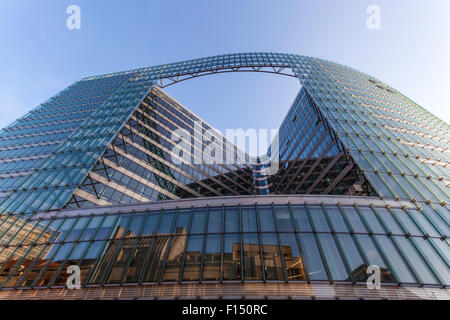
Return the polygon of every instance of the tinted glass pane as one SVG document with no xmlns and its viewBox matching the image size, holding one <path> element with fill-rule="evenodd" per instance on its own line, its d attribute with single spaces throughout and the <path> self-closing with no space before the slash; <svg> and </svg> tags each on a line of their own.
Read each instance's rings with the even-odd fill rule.
<svg viewBox="0 0 450 320">
<path fill-rule="evenodd" d="M 322 232 L 326 232 L 330 231 L 329 227 L 324 214 L 321 208 L 322 207 L 314 206 L 308 206 L 311 218 L 312 221 L 316 231 Z"/>
<path fill-rule="evenodd" d="M 203 236 L 201 235 L 189 236 L 188 244 L 186 252 L 184 268 L 183 275 L 183 280 L 199 280 L 200 275 L 201 257 L 203 246 Z"/>
<path fill-rule="evenodd" d="M 156 230 L 159 217 L 159 213 L 150 213 L 148 217 L 143 229 L 142 234 L 145 235 L 150 235 Z"/>
<path fill-rule="evenodd" d="M 280 249 L 278 243 L 277 235 L 274 233 L 272 234 L 262 234 L 261 236 L 263 253 L 264 263 L 264 268 L 265 276 L 266 280 L 284 280 L 284 276 L 281 259 L 280 253 Z"/>
<path fill-rule="evenodd" d="M 173 222 L 175 216 L 175 212 L 171 211 L 166 211 L 168 212 L 162 212 L 161 222 L 160 223 L 158 233 L 161 234 L 166 234 L 170 233 L 172 228 Z"/>
<path fill-rule="evenodd" d="M 369 228 L 369 231 L 371 231 L 375 233 L 386 233 L 386 232 L 378 220 L 371 208 L 365 207 L 358 208 L 358 209 L 361 215 L 366 222 Z"/>
<path fill-rule="evenodd" d="M 186 242 L 186 236 L 174 236 L 170 244 L 170 250 L 167 256 L 167 258 L 163 277 L 163 281 L 177 281 L 179 278 L 179 274 L 181 266 L 184 250 Z"/>
<path fill-rule="evenodd" d="M 342 207 L 345 216 L 350 224 L 351 227 L 354 232 L 362 232 L 366 233 L 367 231 L 362 222 L 356 210 L 352 207 Z"/>
<path fill-rule="evenodd" d="M 327 276 L 315 239 L 313 234 L 299 234 L 300 241 L 302 248 L 303 253 L 304 253 L 308 271 L 308 275 L 310 280 L 327 280 Z"/>
<path fill-rule="evenodd" d="M 204 260 L 203 271 L 203 280 L 219 280 L 220 278 L 221 251 L 221 235 L 208 235 L 206 239 L 206 243 Z"/>
<path fill-rule="evenodd" d="M 304 262 L 300 254 L 298 247 L 297 241 L 295 235 L 291 233 L 280 233 L 280 245 L 281 247 L 287 274 L 288 280 L 294 281 L 297 280 L 306 280 L 306 275 L 304 267 Z"/>
<path fill-rule="evenodd" d="M 386 228 L 387 232 L 390 232 L 394 234 L 403 234 L 405 233 L 398 224 L 397 222 L 389 210 L 382 208 L 377 208 L 375 209 L 377 213 L 379 218 L 383 221 L 384 225 Z"/>
<path fill-rule="evenodd" d="M 288 207 L 286 206 L 280 207 L 282 206 L 275 206 L 274 209 L 274 214 L 275 214 L 278 231 L 283 232 L 290 232 L 294 231 L 293 225 L 292 224 L 290 215 Z"/>
<path fill-rule="evenodd" d="M 189 223 L 191 212 L 190 208 L 187 210 L 179 210 L 176 220 L 176 223 L 174 228 L 174 232 L 180 234 L 184 234 L 188 232 Z"/>
<path fill-rule="evenodd" d="M 191 233 L 203 233 L 205 232 L 205 228 L 206 210 L 204 209 L 195 209 L 193 214 L 191 228 Z"/>
<path fill-rule="evenodd" d="M 234 280 L 241 279 L 241 265 L 240 260 L 241 262 L 240 251 L 241 253 L 240 246 L 240 238 L 239 234 L 226 234 L 224 237 L 224 246 L 223 269 L 223 280 Z"/>
<path fill-rule="evenodd" d="M 219 209 L 215 208 L 209 210 L 208 224 L 208 228 L 207 232 L 210 233 L 218 233 L 222 231 L 222 212 L 223 212 L 222 208 Z"/>
<path fill-rule="evenodd" d="M 333 280 L 348 280 L 349 277 L 344 264 L 337 247 L 333 237 L 329 234 L 318 234 L 318 238 L 329 269 Z"/>
<path fill-rule="evenodd" d="M 271 232 L 275 231 L 275 227 L 274 220 L 271 207 L 259 207 L 258 209 L 260 225 L 262 233 L 263 232 Z"/>
<path fill-rule="evenodd" d="M 293 215 L 294 219 L 295 226 L 297 231 L 304 231 L 302 232 L 312 231 L 312 229 L 310 225 L 308 215 L 307 217 L 306 209 L 302 206 L 292 206 Z"/>
<path fill-rule="evenodd" d="M 393 275 L 385 263 L 378 250 L 372 240 L 368 235 L 355 235 L 354 238 L 358 241 L 359 247 L 365 259 L 369 265 L 375 265 L 380 267 L 381 273 L 381 277 L 382 281 L 389 282 L 394 281 Z"/>
<path fill-rule="evenodd" d="M 332 229 L 337 232 L 348 232 L 348 229 L 342 216 L 338 208 L 334 207 L 325 207 L 325 210 L 332 225 Z"/>
<path fill-rule="evenodd" d="M 406 211 L 399 209 L 392 209 L 391 211 L 406 231 L 412 235 L 423 235 L 423 234 L 415 224 L 414 222 Z"/>
<path fill-rule="evenodd" d="M 352 278 L 358 281 L 365 281 L 367 277 L 366 271 L 367 267 L 362 258 L 355 244 L 352 236 L 348 234 L 338 234 L 337 239 L 340 244 L 344 255 L 349 266 Z"/>
<path fill-rule="evenodd" d="M 450 283 L 450 272 L 447 264 L 445 264 L 441 257 L 437 253 L 428 240 L 424 240 L 423 238 L 416 237 L 412 237 L 411 240 L 416 244 L 423 254 L 429 265 L 435 272 L 435 274 L 444 284 L 449 285 Z"/>
<path fill-rule="evenodd" d="M 415 272 L 415 273 L 419 278 L 421 283 L 430 284 L 437 284 L 439 283 L 427 266 L 425 262 L 414 247 L 411 241 L 401 236 L 396 236 L 392 238 L 396 243 L 400 250 L 402 251 L 403 255 L 408 262 L 408 264 Z"/>
<path fill-rule="evenodd" d="M 225 232 L 238 232 L 240 231 L 239 212 L 237 208 L 226 208 L 225 211 Z"/>
<path fill-rule="evenodd" d="M 262 280 L 262 270 L 260 250 L 258 238 L 257 234 L 243 234 L 243 242 L 242 246 L 244 263 L 244 280 Z"/>
<path fill-rule="evenodd" d="M 255 232 L 257 231 L 256 212 L 254 208 L 247 208 L 243 207 L 242 210 L 242 222 L 243 232 Z"/>
</svg>

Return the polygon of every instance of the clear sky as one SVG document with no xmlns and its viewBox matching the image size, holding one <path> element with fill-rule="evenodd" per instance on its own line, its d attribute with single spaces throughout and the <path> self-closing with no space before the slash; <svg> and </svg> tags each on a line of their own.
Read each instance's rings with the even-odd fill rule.
<svg viewBox="0 0 450 320">
<path fill-rule="evenodd" d="M 219 54 L 254 51 L 265 51 L 301 54 L 323 58 L 354 67 L 377 78 L 398 90 L 446 122 L 450 123 L 450 0 L 444 0 L 276 0 L 203 0 L 158 1 L 74 0 L 0 0 L 0 127 L 4 127 L 81 77 Z M 293 78 L 257 73 L 235 73 L 222 75 L 208 76 L 180 83 L 168 88 L 167 92 L 218 129 L 233 128 L 278 128 L 298 90 L 298 81 Z M 67 7 L 73 4 L 81 7 L 81 30 L 70 30 L 66 27 Z M 368 5 L 377 4 L 381 9 L 381 30 L 369 30 L 366 25 Z"/>
</svg>

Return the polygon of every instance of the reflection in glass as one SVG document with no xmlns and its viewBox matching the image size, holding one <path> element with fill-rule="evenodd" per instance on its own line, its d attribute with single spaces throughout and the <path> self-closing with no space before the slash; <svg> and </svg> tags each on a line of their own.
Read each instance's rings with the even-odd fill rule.
<svg viewBox="0 0 450 320">
<path fill-rule="evenodd" d="M 278 230 L 278 231 L 283 232 L 290 232 L 294 231 L 293 228 L 289 211 L 288 207 L 284 206 L 283 207 L 279 206 L 275 206 L 274 209 Z"/>
<path fill-rule="evenodd" d="M 288 280 L 306 280 L 306 276 L 302 258 L 299 251 L 296 238 L 294 234 L 290 233 L 280 233 L 280 244 L 282 251 L 283 256 Z"/>
<path fill-rule="evenodd" d="M 242 248 L 243 252 L 244 274 L 244 280 L 262 280 L 262 271 L 261 258 L 258 238 L 257 234 L 243 234 L 243 241 Z"/>
<path fill-rule="evenodd" d="M 256 213 L 255 208 L 251 208 L 245 207 L 241 209 L 242 215 L 242 224 L 243 232 L 257 232 L 257 230 Z"/>
<path fill-rule="evenodd" d="M 179 275 L 185 246 L 186 242 L 186 236 L 176 236 L 171 239 L 170 245 L 170 249 L 168 253 L 165 267 L 162 281 L 176 281 L 179 279 Z"/>
<path fill-rule="evenodd" d="M 302 249 L 305 255 L 305 259 L 307 266 L 308 272 L 308 276 L 310 280 L 327 280 L 327 275 L 321 259 L 319 251 L 313 234 L 299 234 L 300 244 L 301 242 Z"/>
<path fill-rule="evenodd" d="M 292 206 L 293 215 L 295 226 L 297 231 L 305 232 L 312 231 L 312 230 L 306 210 L 304 206 Z"/>
<path fill-rule="evenodd" d="M 225 211 L 225 232 L 239 232 L 240 230 L 239 213 L 238 208 L 226 208 Z"/>
<path fill-rule="evenodd" d="M 263 234 L 261 235 L 264 264 L 265 280 L 284 280 L 283 268 L 281 260 L 280 249 L 279 249 L 277 236 L 274 232 L 270 234 Z"/>
<path fill-rule="evenodd" d="M 222 217 L 223 209 L 221 208 L 219 209 L 215 208 L 209 210 L 208 223 L 208 227 L 207 232 L 210 233 L 220 233 L 222 230 Z"/>
<path fill-rule="evenodd" d="M 206 239 L 206 243 L 204 260 L 203 269 L 203 280 L 220 280 L 220 275 L 221 253 L 221 235 L 208 235 Z"/>
<path fill-rule="evenodd" d="M 183 275 L 183 280 L 189 281 L 190 280 L 199 280 L 200 276 L 201 256 L 203 248 L 203 235 L 196 235 L 194 236 L 190 236 L 188 242 L 185 258 L 184 268 Z"/>
<path fill-rule="evenodd" d="M 274 219 L 272 213 L 272 208 L 270 207 L 259 207 L 258 210 L 258 214 L 260 223 L 261 231 L 264 232 L 275 232 L 275 228 Z"/>
<path fill-rule="evenodd" d="M 318 234 L 318 238 L 330 272 L 333 280 L 345 280 L 349 277 L 344 264 L 337 247 L 333 237 L 331 234 Z"/>
<path fill-rule="evenodd" d="M 241 280 L 241 275 L 240 242 L 240 238 L 239 234 L 224 234 L 224 240 L 223 275 L 223 280 Z"/>
</svg>

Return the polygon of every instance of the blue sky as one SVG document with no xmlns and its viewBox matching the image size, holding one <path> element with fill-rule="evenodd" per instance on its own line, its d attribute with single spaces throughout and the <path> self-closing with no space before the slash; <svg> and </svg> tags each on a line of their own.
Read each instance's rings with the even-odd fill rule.
<svg viewBox="0 0 450 320">
<path fill-rule="evenodd" d="M 293 53 L 320 57 L 351 66 L 384 81 L 450 124 L 450 18 L 450 0 L 338 0 L 291 0 L 268 1 L 260 0 L 194 0 L 166 1 L 40 0 L 0 0 L 0 128 L 7 125 L 81 77 L 225 53 L 253 51 L 267 51 Z M 205 77 L 180 83 L 168 88 L 167 92 L 205 120 L 219 129 L 232 128 L 278 128 L 298 90 L 298 81 L 292 78 L 256 73 L 235 73 Z M 73 3 L 81 8 L 81 30 L 67 30 L 66 25 L 66 8 Z M 366 26 L 367 15 L 366 8 L 373 3 L 381 8 L 381 30 L 369 30 Z"/>
</svg>

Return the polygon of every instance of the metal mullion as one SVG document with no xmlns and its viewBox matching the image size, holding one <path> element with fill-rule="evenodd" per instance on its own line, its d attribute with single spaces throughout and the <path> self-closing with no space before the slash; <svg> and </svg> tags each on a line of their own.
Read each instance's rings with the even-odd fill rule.
<svg viewBox="0 0 450 320">
<path fill-rule="evenodd" d="M 204 261 L 206 246 L 206 241 L 208 234 L 207 232 L 209 223 L 209 218 L 210 210 L 209 205 L 206 206 L 206 210 L 205 219 L 206 219 L 203 232 L 203 245 L 201 255 L 200 271 L 199 276 L 199 281 L 201 282 L 203 279 L 203 273 Z"/>
<path fill-rule="evenodd" d="M 141 273 L 138 277 L 138 283 L 140 286 L 143 282 L 148 266 L 153 248 L 158 238 L 157 232 L 159 231 L 160 222 L 161 222 L 164 210 L 160 210 L 158 220 L 155 227 L 154 235 L 150 236 L 151 240 L 151 243 L 146 253 L 144 260 L 144 265 L 142 269 Z"/>
<path fill-rule="evenodd" d="M 274 223 L 276 235 L 278 243 L 278 247 L 282 265 L 285 282 L 288 282 L 287 268 L 284 259 L 284 257 L 281 245 L 280 237 L 280 233 L 278 229 L 277 220 L 275 216 L 275 211 L 273 202 L 272 201 L 271 208 L 272 214 L 272 218 Z M 292 216 L 291 216 L 289 206 L 288 208 L 288 210 L 291 221 L 292 226 L 294 227 L 293 221 L 292 220 Z M 258 213 L 258 219 L 259 217 L 259 211 Z M 289 203 L 288 202 L 288 207 L 289 205 Z M 292 229 L 295 230 L 295 228 Z M 258 221 L 259 223 L 259 218 Z"/>
<path fill-rule="evenodd" d="M 219 280 L 222 284 L 223 280 L 223 272 L 224 254 L 224 246 L 225 234 L 224 236 L 225 230 L 225 204 L 223 204 L 222 207 L 222 225 L 220 237 L 221 237 L 221 252 L 220 271 Z"/>
<path fill-rule="evenodd" d="M 242 210 L 241 203 L 239 203 L 238 208 L 239 219 L 239 223 L 240 247 L 240 258 L 241 278 L 241 282 L 243 283 L 245 278 L 244 269 L 243 249 L 243 234 L 242 215 Z"/>
<path fill-rule="evenodd" d="M 320 256 L 322 260 L 323 265 L 327 274 L 328 280 L 332 283 L 335 281 L 332 276 L 331 273 L 329 265 L 328 267 L 328 262 L 325 257 L 322 247 L 317 234 L 317 229 L 315 226 L 308 207 L 306 203 L 303 204 L 303 205 L 305 209 L 307 216 L 311 226 L 312 226 L 313 232 L 312 231 Z"/>
<path fill-rule="evenodd" d="M 190 213 L 188 225 L 188 229 L 186 234 L 186 238 L 185 247 L 183 251 L 183 253 L 181 265 L 179 273 L 179 278 L 178 282 L 181 283 L 182 280 L 183 282 L 183 276 L 185 263 L 187 248 L 189 244 L 189 242 L 191 238 L 191 227 L 194 213 L 193 206 L 191 206 L 190 211 Z"/>
<path fill-rule="evenodd" d="M 294 227 L 294 236 L 296 240 L 298 250 L 299 250 L 301 260 L 303 269 L 304 269 L 305 273 L 306 280 L 309 282 L 310 281 L 309 276 L 308 265 L 307 267 L 305 256 L 303 252 L 303 248 L 300 241 L 299 236 L 300 231 L 297 231 L 297 229 L 294 222 L 293 213 L 290 202 L 288 202 L 287 207 L 288 205 L 288 210 L 290 215 L 292 224 Z"/>
<path fill-rule="evenodd" d="M 325 218 L 331 231 L 332 238 L 333 238 L 335 243 L 337 246 L 340 255 L 343 261 L 348 274 L 353 283 L 357 282 L 355 278 L 353 277 L 352 270 L 350 266 L 350 264 L 344 252 L 343 246 L 341 245 L 340 241 L 338 241 L 337 237 L 336 232 L 333 228 L 333 226 L 328 215 L 328 213 L 323 204 L 323 203 L 320 205 L 322 210 L 324 213 Z"/>
<path fill-rule="evenodd" d="M 256 202 L 254 206 L 255 211 L 255 215 L 257 224 L 257 234 L 259 245 L 260 256 L 262 272 L 262 279 L 265 283 L 266 282 L 265 269 L 264 257 L 263 252 L 263 247 L 262 249 L 263 243 L 261 237 L 261 231 L 259 219 L 259 211 L 257 207 L 257 206 Z"/>
</svg>

